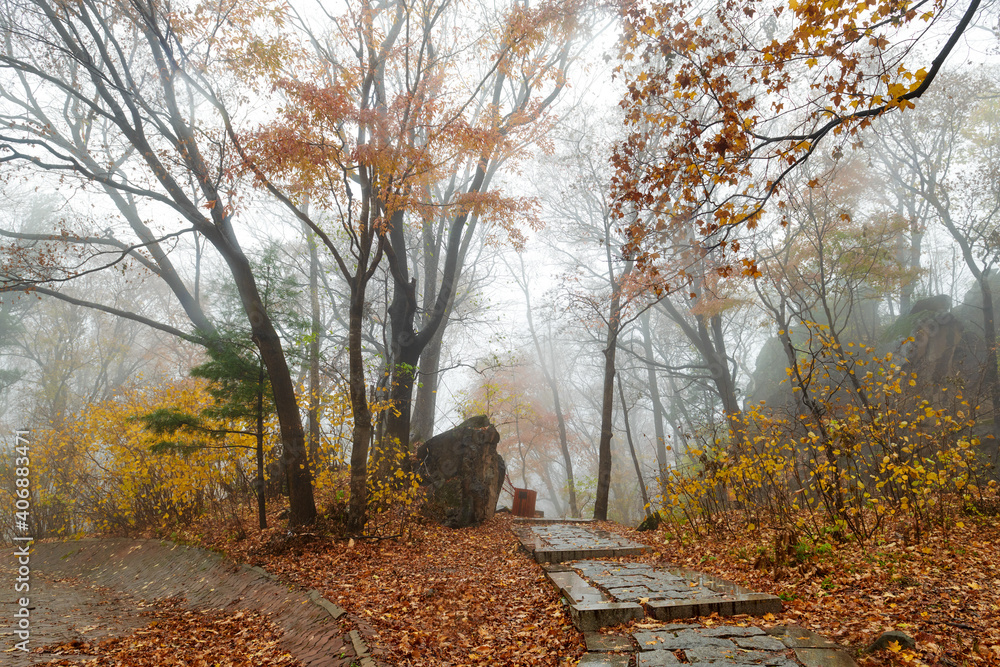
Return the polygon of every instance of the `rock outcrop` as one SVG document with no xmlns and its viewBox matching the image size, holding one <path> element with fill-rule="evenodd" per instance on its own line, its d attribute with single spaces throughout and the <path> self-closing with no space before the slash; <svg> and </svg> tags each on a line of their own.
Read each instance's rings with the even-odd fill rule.
<svg viewBox="0 0 1000 667">
<path fill-rule="evenodd" d="M 417 472 L 428 489 L 429 509 L 442 524 L 451 527 L 466 527 L 480 524 L 493 516 L 506 474 L 506 464 L 496 450 L 500 437 L 497 430 L 483 414 L 469 419 L 453 429 L 434 436 L 416 449 Z"/>
</svg>

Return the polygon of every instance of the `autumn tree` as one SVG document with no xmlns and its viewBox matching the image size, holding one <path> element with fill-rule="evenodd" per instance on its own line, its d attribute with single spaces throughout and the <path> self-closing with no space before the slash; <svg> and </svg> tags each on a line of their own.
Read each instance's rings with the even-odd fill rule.
<svg viewBox="0 0 1000 667">
<path fill-rule="evenodd" d="M 509 475 L 524 488 L 531 488 L 535 479 L 544 483 L 548 492 L 546 498 L 553 504 L 558 514 L 563 515 L 561 475 L 553 479 L 552 468 L 558 469 L 558 421 L 546 391 L 541 390 L 543 384 L 537 368 L 516 352 L 510 359 L 483 359 L 477 364 L 474 385 L 464 396 L 461 407 L 464 418 L 484 413 L 497 428 L 501 437 L 498 450 L 510 464 Z"/>
<path fill-rule="evenodd" d="M 628 227 L 627 248 L 651 274 L 659 272 L 660 250 L 681 230 L 696 229 L 704 245 L 738 253 L 740 244 L 732 233 L 740 227 L 755 229 L 769 199 L 782 195 L 787 177 L 823 147 L 836 156 L 858 141 L 857 134 L 879 116 L 907 109 L 928 90 L 953 49 L 979 12 L 979 0 L 954 5 L 944 2 L 927 5 L 890 2 L 825 4 L 806 0 L 778 4 L 741 0 L 706 10 L 698 3 L 621 3 L 625 32 L 621 50 L 621 71 L 628 89 L 622 101 L 629 133 L 616 149 L 614 188 L 619 213 L 627 216 L 638 210 L 643 215 Z M 722 262 L 719 270 L 754 272 L 751 260 L 742 263 Z M 675 289 L 686 277 L 667 272 L 660 282 Z"/>
<path fill-rule="evenodd" d="M 255 441 L 256 478 L 253 485 L 257 500 L 258 524 L 261 529 L 267 528 L 265 493 L 265 441 L 269 438 L 275 410 L 273 395 L 263 362 L 239 313 L 239 295 L 223 287 L 219 290 L 223 308 L 219 333 L 206 348 L 208 359 L 190 369 L 190 376 L 207 381 L 206 391 L 213 401 L 196 413 L 186 412 L 174 406 L 163 407 L 139 418 L 151 432 L 164 438 L 154 446 L 155 451 L 189 454 L 201 448 L 238 449 L 247 445 L 231 443 L 230 435 L 243 435 L 253 437 Z M 283 275 L 276 261 L 277 248 L 273 247 L 266 250 L 254 269 L 259 278 L 264 305 L 273 313 L 285 315 L 280 319 L 294 323 L 295 317 L 288 314 L 296 296 L 296 286 Z M 278 477 L 283 480 L 287 474 L 282 465 Z M 313 465 L 317 457 L 311 453 Z"/>
<path fill-rule="evenodd" d="M 636 305 L 643 297 L 643 285 L 632 281 L 634 261 L 621 255 L 622 238 L 612 208 L 608 187 L 609 176 L 606 162 L 601 159 L 609 147 L 608 136 L 588 122 L 563 137 L 564 151 L 559 162 L 565 181 L 561 189 L 546 199 L 546 214 L 558 222 L 562 240 L 573 239 L 573 249 L 566 252 L 565 295 L 570 307 L 602 348 L 600 427 L 594 518 L 607 520 L 612 466 L 612 440 L 614 433 L 615 378 L 619 335 L 635 316 Z"/>
<path fill-rule="evenodd" d="M 385 257 L 394 292 L 387 311 L 391 332 L 385 349 L 387 377 L 380 400 L 391 401 L 380 440 L 388 446 L 408 449 L 410 407 L 416 363 L 453 306 L 456 285 L 481 218 L 515 230 L 515 221 L 526 216 L 526 202 L 494 193 L 491 184 L 498 169 L 535 139 L 546 110 L 563 86 L 570 41 L 579 24 L 575 2 L 552 2 L 533 9 L 515 4 L 484 13 L 447 2 L 377 4 L 362 2 L 338 12 L 321 9 L 319 23 L 304 13 L 291 12 L 290 21 L 307 39 L 312 51 L 283 58 L 281 53 L 257 49 L 259 63 L 279 97 L 276 117 L 249 133 L 227 129 L 245 170 L 259 186 L 284 203 L 321 242 L 350 288 L 348 340 L 355 433 L 352 461 L 351 527 L 362 527 L 368 451 L 374 432 L 364 374 L 362 329 L 368 285 Z M 430 304 L 420 327 L 417 283 L 411 279 L 411 251 L 428 240 L 423 304 Z"/>
<path fill-rule="evenodd" d="M 507 235 L 515 245 L 520 243 L 519 223 L 531 219 L 531 203 L 502 193 L 496 186 L 503 169 L 522 157 L 546 132 L 550 108 L 566 85 L 567 68 L 583 45 L 573 41 L 586 30 L 585 6 L 578 2 L 546 2 L 533 7 L 517 4 L 503 7 L 494 15 L 463 16 L 462 12 L 444 12 L 444 4 L 428 14 L 442 17 L 441 28 L 454 22 L 484 22 L 477 38 L 463 47 L 432 24 L 425 21 L 421 46 L 410 61 L 427 66 L 425 71 L 412 70 L 412 91 L 433 96 L 449 123 L 445 126 L 454 141 L 450 150 L 433 158 L 436 171 L 419 189 L 396 188 L 394 197 L 409 196 L 409 203 L 396 209 L 389 230 L 388 259 L 393 280 L 393 294 L 389 309 L 391 331 L 389 357 L 390 381 L 387 394 L 394 408 L 386 411 L 385 438 L 407 450 L 410 434 L 411 402 L 416 370 L 423 352 L 446 323 L 454 293 L 480 223 L 493 225 L 496 237 Z M 409 150 L 428 155 L 429 140 L 441 137 L 439 133 L 415 132 L 406 137 Z M 411 266 L 411 248 L 423 248 L 423 281 L 418 281 Z M 466 56 L 419 59 L 417 53 L 457 54 L 471 47 Z M 474 85 L 458 84 L 459 78 L 445 79 L 460 70 Z M 406 226 L 411 217 L 421 233 L 410 235 Z"/>
<path fill-rule="evenodd" d="M 12 247 L 6 256 L 10 271 L 22 277 L 6 282 L 3 287 L 56 294 L 47 284 L 59 284 L 81 271 L 95 271 L 130 260 L 141 264 L 167 281 L 197 330 L 213 329 L 161 248 L 170 239 L 191 235 L 203 240 L 224 260 L 238 289 L 245 315 L 266 367 L 273 390 L 289 477 L 292 526 L 313 521 L 316 509 L 295 392 L 280 339 L 262 298 L 235 225 L 241 198 L 230 162 L 234 116 L 240 102 L 224 72 L 236 65 L 252 70 L 246 53 L 260 53 L 274 45 L 261 38 L 248 45 L 245 28 L 248 22 L 273 20 L 272 7 L 234 3 L 218 11 L 175 12 L 157 3 L 133 2 L 127 4 L 86 2 L 67 5 L 38 0 L 13 0 L 4 6 L 3 92 L 6 104 L 0 143 L 3 162 L 36 172 L 76 177 L 69 183 L 98 191 L 113 202 L 135 239 L 121 240 L 112 232 L 57 233 L 20 239 L 42 243 L 34 252 Z M 141 212 L 146 205 L 170 212 L 168 228 L 153 231 Z M 91 262 L 80 269 L 67 268 L 62 254 L 82 245 Z M 146 323 L 196 341 L 198 336 L 154 322 Z"/>
</svg>

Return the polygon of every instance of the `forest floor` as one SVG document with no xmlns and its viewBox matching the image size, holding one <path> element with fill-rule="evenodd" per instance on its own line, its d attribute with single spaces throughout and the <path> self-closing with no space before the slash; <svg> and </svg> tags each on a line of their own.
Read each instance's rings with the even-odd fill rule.
<svg viewBox="0 0 1000 667">
<path fill-rule="evenodd" d="M 918 543 L 880 540 L 863 549 L 854 541 L 813 543 L 805 540 L 789 548 L 784 562 L 774 566 L 774 534 L 759 530 L 703 536 L 673 534 L 664 523 L 658 531 L 640 532 L 609 522 L 598 525 L 653 547 L 648 555 L 629 559 L 688 567 L 718 576 L 755 591 L 775 594 L 784 600 L 784 612 L 763 619 L 737 618 L 737 622 L 764 626 L 794 624 L 809 628 L 847 647 L 860 666 L 923 665 L 946 667 L 1000 665 L 1000 527 L 996 516 L 969 517 L 947 528 L 924 533 Z M 288 582 L 320 590 L 328 599 L 370 623 L 383 649 L 379 660 L 388 665 L 574 665 L 584 651 L 583 636 L 573 627 L 557 593 L 512 535 L 510 515 L 500 514 L 481 527 L 453 530 L 434 525 L 410 524 L 405 537 L 349 542 L 317 534 L 281 539 L 282 529 L 255 530 L 239 541 L 206 534 L 200 538 L 239 561 L 260 566 Z M 917 640 L 917 651 L 864 653 L 864 649 L 887 630 L 901 630 Z"/>
<path fill-rule="evenodd" d="M 584 654 L 583 636 L 572 625 L 559 596 L 513 535 L 510 516 L 502 513 L 480 527 L 455 530 L 418 522 L 409 524 L 399 535 L 381 539 L 346 540 L 322 532 L 290 534 L 275 515 L 265 531 L 242 528 L 253 521 L 249 514 L 234 525 L 210 520 L 161 536 L 223 552 L 235 561 L 261 566 L 289 585 L 314 588 L 355 617 L 371 632 L 372 653 L 380 664 L 408 666 L 510 665 L 570 667 Z M 674 533 L 665 523 L 656 531 L 640 532 L 609 522 L 598 526 L 651 546 L 649 554 L 628 559 L 682 566 L 716 575 L 752 590 L 778 595 L 784 602 L 784 612 L 759 618 L 739 617 L 725 621 L 762 626 L 799 624 L 846 646 L 861 667 L 916 665 L 955 667 L 1000 665 L 1000 526 L 994 517 L 968 517 L 948 528 L 923 534 L 919 542 L 881 541 L 862 549 L 854 542 L 802 542 L 787 547 L 774 564 L 775 534 L 764 531 L 727 532 L 708 537 Z M 230 618 L 189 617 L 158 626 L 175 635 L 198 631 L 202 649 L 211 654 L 216 631 L 221 641 Z M 900 630 L 916 639 L 917 649 L 866 654 L 862 650 L 886 630 Z M 159 618 L 172 617 L 170 608 L 158 608 Z M 629 633 L 631 627 L 608 628 L 608 632 Z M 126 637 L 115 650 L 127 650 L 130 641 Z M 192 624 L 216 630 L 184 629 Z M 700 620 L 718 624 L 718 618 Z"/>
<path fill-rule="evenodd" d="M 783 613 L 765 617 L 766 625 L 799 624 L 850 648 L 860 667 L 896 665 L 924 665 L 950 667 L 1000 666 L 1000 523 L 997 516 L 963 518 L 946 530 L 938 528 L 922 535 L 919 542 L 907 543 L 900 534 L 892 541 L 881 540 L 863 549 L 855 542 L 801 540 L 785 550 L 784 557 L 774 558 L 776 533 L 756 530 L 731 531 L 708 537 L 674 533 L 664 525 L 654 532 L 639 532 L 608 522 L 601 526 L 653 547 L 652 558 L 719 576 L 753 590 L 779 596 L 783 601 Z M 887 630 L 899 630 L 916 639 L 916 650 L 882 651 L 870 655 L 862 651 Z"/>
<path fill-rule="evenodd" d="M 348 541 L 310 534 L 282 540 L 277 529 L 255 533 L 246 539 L 219 546 L 234 559 L 264 568 L 284 581 L 320 591 L 329 600 L 367 622 L 375 631 L 383 651 L 372 650 L 378 661 L 386 665 L 400 665 L 454 667 L 480 664 L 520 666 L 573 666 L 585 651 L 582 636 L 573 626 L 559 596 L 536 563 L 523 550 L 511 530 L 510 514 L 499 514 L 490 521 L 475 528 L 451 529 L 435 525 L 409 525 L 404 538 Z"/>
</svg>

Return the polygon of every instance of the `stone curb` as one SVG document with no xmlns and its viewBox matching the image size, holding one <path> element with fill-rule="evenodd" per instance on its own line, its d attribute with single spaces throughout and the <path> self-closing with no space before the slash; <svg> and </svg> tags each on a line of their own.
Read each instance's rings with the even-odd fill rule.
<svg viewBox="0 0 1000 667">
<path fill-rule="evenodd" d="M 626 556 L 641 555 L 649 551 L 648 547 L 631 547 L 624 546 L 592 549 L 534 549 L 533 554 L 535 559 L 539 564 L 548 563 L 554 563 L 577 560 L 607 558 L 617 558 Z"/>
<path fill-rule="evenodd" d="M 371 656 L 367 645 L 357 630 L 352 630 L 349 634 L 354 650 L 361 664 L 361 667 L 377 667 L 377 664 Z"/>
<path fill-rule="evenodd" d="M 346 614 L 346 610 L 336 605 L 325 599 L 319 591 L 315 589 L 309 589 L 308 594 L 309 598 L 318 606 L 327 611 L 334 620 L 337 620 Z"/>
</svg>

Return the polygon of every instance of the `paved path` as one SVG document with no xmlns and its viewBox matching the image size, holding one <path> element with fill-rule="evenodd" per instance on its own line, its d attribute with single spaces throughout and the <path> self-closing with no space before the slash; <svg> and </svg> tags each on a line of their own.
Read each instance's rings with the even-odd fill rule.
<svg viewBox="0 0 1000 667">
<path fill-rule="evenodd" d="M 135 601 L 109 589 L 71 580 L 56 579 L 40 571 L 33 571 L 30 576 L 30 590 L 8 594 L 14 587 L 6 583 L 15 581 L 16 573 L 13 568 L 1 568 L 0 575 L 5 593 L 0 610 L 0 648 L 3 664 L 18 667 L 47 662 L 58 658 L 51 653 L 27 654 L 19 650 L 8 651 L 22 639 L 15 635 L 15 614 L 20 608 L 16 600 L 25 595 L 29 600 L 30 623 L 27 647 L 31 650 L 47 645 L 59 645 L 75 640 L 94 642 L 105 637 L 122 636 L 153 621 L 155 617 L 138 615 Z M 72 660 L 85 660 L 93 656 L 68 656 L 57 657 Z"/>
<path fill-rule="evenodd" d="M 579 667 L 664 667 L 683 664 L 710 667 L 765 665 L 772 667 L 855 667 L 853 659 L 837 644 L 798 626 L 761 627 L 670 622 L 715 614 L 723 617 L 744 614 L 757 615 L 781 612 L 781 601 L 773 595 L 757 593 L 700 572 L 651 564 L 604 560 L 609 556 L 634 555 L 640 545 L 577 521 L 568 524 L 524 522 L 514 528 L 525 549 L 532 553 L 567 601 L 574 624 L 585 633 L 588 651 Z M 635 620 L 643 621 L 642 630 L 626 635 L 602 635 L 596 630 Z"/>
<path fill-rule="evenodd" d="M 137 601 L 181 596 L 192 609 L 258 610 L 266 613 L 283 632 L 282 647 L 310 667 L 346 667 L 350 665 L 374 666 L 362 636 L 356 631 L 347 632 L 342 626 L 347 619 L 344 611 L 322 598 L 318 592 L 291 590 L 261 569 L 237 565 L 211 552 L 157 540 L 99 539 L 37 544 L 31 555 L 31 648 L 73 640 L 125 634 L 131 629 L 151 621 L 137 616 Z M 3 599 L 5 615 L 0 620 L 0 635 L 5 645 L 0 648 L 4 652 L 14 644 L 14 614 L 17 597 L 11 582 Z M 18 662 L 6 662 L 15 653 L 3 652 L 4 665 L 42 664 L 48 660 L 45 655 L 17 656 Z M 14 573 L 8 570 L 0 573 L 13 583 Z"/>
</svg>

